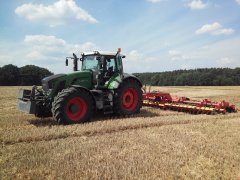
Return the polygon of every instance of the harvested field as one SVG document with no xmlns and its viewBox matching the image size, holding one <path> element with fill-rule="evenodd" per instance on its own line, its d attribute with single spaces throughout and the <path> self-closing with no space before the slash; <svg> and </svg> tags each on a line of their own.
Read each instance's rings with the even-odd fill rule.
<svg viewBox="0 0 240 180">
<path fill-rule="evenodd" d="M 63 179 L 236 179 L 240 178 L 240 112 L 236 113 L 223 115 L 194 115 L 169 111 L 164 111 L 159 109 L 148 107 L 143 107 L 140 114 L 128 117 L 102 116 L 104 115 L 95 116 L 89 123 L 65 126 L 58 126 L 51 118 L 45 119 L 38 119 L 33 116 L 18 112 L 16 109 L 16 92 L 19 87 L 0 87 L 0 140 L 1 144 L 0 155 L 0 179 L 54 179 L 58 178 Z M 174 95 L 185 96 L 192 98 L 209 98 L 213 100 L 226 100 L 236 104 L 240 109 L 240 87 L 154 87 L 153 89 L 170 92 Z"/>
</svg>

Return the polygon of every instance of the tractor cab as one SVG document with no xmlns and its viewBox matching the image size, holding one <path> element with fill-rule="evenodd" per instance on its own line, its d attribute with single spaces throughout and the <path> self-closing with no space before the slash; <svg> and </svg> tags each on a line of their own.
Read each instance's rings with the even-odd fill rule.
<svg viewBox="0 0 240 180">
<path fill-rule="evenodd" d="M 102 86 L 113 77 L 118 76 L 123 74 L 122 58 L 125 58 L 125 56 L 120 54 L 120 49 L 116 55 L 116 53 L 112 53 L 99 51 L 95 51 L 92 53 L 83 53 L 81 58 L 82 64 L 81 70 L 84 71 L 91 71 L 93 74 L 93 82 L 98 86 Z"/>
<path fill-rule="evenodd" d="M 103 87 L 112 77 L 116 77 L 118 76 L 122 77 L 123 73 L 123 70 L 122 59 L 126 57 L 120 53 L 121 51 L 120 47 L 116 53 L 100 51 L 96 51 L 83 53 L 81 54 L 81 58 L 76 58 L 78 57 L 74 54 L 73 53 L 73 57 L 67 57 L 66 60 L 66 64 L 68 67 L 68 59 L 72 59 L 73 61 L 73 71 L 78 71 L 78 63 L 79 59 L 82 63 L 81 70 L 83 72 L 88 72 L 90 71 L 92 75 L 93 85 L 97 87 Z"/>
</svg>

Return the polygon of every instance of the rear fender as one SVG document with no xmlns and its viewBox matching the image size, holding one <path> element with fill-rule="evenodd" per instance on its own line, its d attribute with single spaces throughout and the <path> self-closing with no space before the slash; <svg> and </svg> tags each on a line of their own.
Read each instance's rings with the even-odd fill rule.
<svg viewBox="0 0 240 180">
<path fill-rule="evenodd" d="M 129 76 L 125 78 L 124 77 L 123 81 L 129 80 L 133 80 L 137 82 L 142 89 L 142 83 L 141 82 L 137 77 L 133 76 Z"/>
<path fill-rule="evenodd" d="M 114 78 L 109 81 L 107 86 L 109 90 L 110 89 L 118 89 L 121 83 L 127 80 L 130 80 L 131 79 L 135 81 L 139 84 L 140 87 L 142 87 L 142 84 L 140 80 L 136 77 L 132 75 L 128 74 L 124 74 L 122 79 L 121 76 L 114 77 Z"/>
</svg>

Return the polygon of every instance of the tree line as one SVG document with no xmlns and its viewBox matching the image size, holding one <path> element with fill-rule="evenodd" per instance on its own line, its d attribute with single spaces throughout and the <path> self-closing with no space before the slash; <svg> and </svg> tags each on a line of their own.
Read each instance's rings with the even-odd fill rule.
<svg viewBox="0 0 240 180">
<path fill-rule="evenodd" d="M 231 69 L 229 68 L 204 68 L 200 69 L 184 70 L 179 70 L 163 72 L 156 72 L 136 73 L 133 74 L 138 77 L 143 84 L 155 86 L 217 86 L 236 85 L 240 85 L 240 68 Z M 41 85 L 41 80 L 45 77 L 54 74 L 47 69 L 32 65 L 27 65 L 19 68 L 14 65 L 11 64 L 0 67 L 0 86 L 15 86 L 19 85 L 24 86 L 37 85 Z"/>
<path fill-rule="evenodd" d="M 144 84 L 155 86 L 219 86 L 236 85 L 240 85 L 240 68 L 231 69 L 229 68 L 204 68 L 200 69 L 184 70 L 179 70 L 164 72 L 156 72 L 138 73 L 134 73 L 141 81 Z"/>
<path fill-rule="evenodd" d="M 28 65 L 18 68 L 17 66 L 10 64 L 2 67 L 0 67 L 0 85 L 3 86 L 16 86 L 20 85 L 22 86 L 37 85 L 41 85 L 41 80 L 45 77 L 52 75 L 53 73 L 48 70 L 47 69 L 32 65 Z"/>
</svg>

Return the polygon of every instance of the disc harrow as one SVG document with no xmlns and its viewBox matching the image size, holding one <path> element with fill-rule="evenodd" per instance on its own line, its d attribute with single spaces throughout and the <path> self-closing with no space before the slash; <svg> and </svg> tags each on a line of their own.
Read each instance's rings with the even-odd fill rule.
<svg viewBox="0 0 240 180">
<path fill-rule="evenodd" d="M 185 112 L 193 114 L 213 114 L 211 115 L 218 114 L 223 114 L 228 113 L 237 112 L 235 105 L 231 104 L 230 103 L 223 100 L 223 101 L 219 102 L 215 102 L 208 99 L 198 100 L 193 100 L 189 98 L 185 97 L 173 97 L 168 93 L 158 91 L 154 91 L 154 92 L 143 93 L 143 106 L 146 106 L 157 107 L 164 110 L 171 110 L 181 112 Z"/>
</svg>

